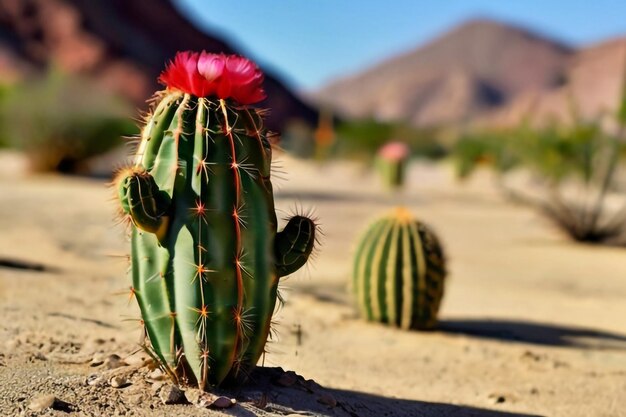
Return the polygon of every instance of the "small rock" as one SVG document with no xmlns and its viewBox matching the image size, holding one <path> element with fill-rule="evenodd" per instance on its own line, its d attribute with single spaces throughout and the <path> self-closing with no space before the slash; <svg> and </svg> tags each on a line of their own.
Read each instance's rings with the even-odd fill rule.
<svg viewBox="0 0 626 417">
<path fill-rule="evenodd" d="M 218 396 L 212 393 L 202 392 L 196 404 L 197 407 L 204 408 L 215 408 L 220 409 L 229 408 L 236 404 L 236 400 L 226 397 L 222 396 Z"/>
<path fill-rule="evenodd" d="M 127 366 L 127 363 L 123 360 L 116 354 L 111 354 L 103 361 L 104 368 L 109 370 L 114 369 L 125 366 Z"/>
<path fill-rule="evenodd" d="M 95 386 L 100 385 L 103 381 L 103 377 L 97 374 L 90 374 L 86 379 L 86 381 L 87 385 L 91 386 Z"/>
<path fill-rule="evenodd" d="M 114 376 L 110 381 L 110 385 L 115 388 L 123 388 L 131 384 L 130 383 L 124 376 Z"/>
<path fill-rule="evenodd" d="M 158 368 L 154 370 L 148 375 L 149 380 L 150 379 L 156 381 L 162 381 L 167 379 L 167 375 L 159 369 Z"/>
<path fill-rule="evenodd" d="M 28 409 L 35 412 L 40 412 L 53 407 L 57 399 L 56 399 L 55 395 L 51 394 L 46 394 L 35 397 L 29 404 Z"/>
<path fill-rule="evenodd" d="M 282 374 L 274 382 L 278 385 L 285 387 L 290 387 L 294 385 L 298 380 L 297 374 L 295 372 L 291 371 L 287 371 Z"/>
<path fill-rule="evenodd" d="M 43 361 L 47 361 L 47 357 L 41 352 L 37 352 L 33 357 L 35 359 Z"/>
<path fill-rule="evenodd" d="M 315 392 L 323 388 L 318 384 L 318 383 L 311 379 L 304 381 L 303 386 L 308 390 L 311 392 Z"/>
<path fill-rule="evenodd" d="M 188 402 L 192 404 L 198 404 L 203 393 L 201 390 L 193 388 L 188 388 L 190 389 L 185 390 L 184 394 Z"/>
<path fill-rule="evenodd" d="M 89 364 L 92 368 L 93 367 L 99 366 L 103 364 L 105 360 L 103 356 L 100 354 L 95 354 Z"/>
<path fill-rule="evenodd" d="M 166 384 L 159 390 L 159 397 L 163 404 L 181 404 L 186 402 L 185 394 L 178 386 L 171 384 Z"/>
<path fill-rule="evenodd" d="M 331 394 L 327 393 L 322 393 L 322 394 L 318 396 L 317 401 L 319 403 L 330 407 L 333 408 L 337 406 L 337 401 Z"/>
</svg>

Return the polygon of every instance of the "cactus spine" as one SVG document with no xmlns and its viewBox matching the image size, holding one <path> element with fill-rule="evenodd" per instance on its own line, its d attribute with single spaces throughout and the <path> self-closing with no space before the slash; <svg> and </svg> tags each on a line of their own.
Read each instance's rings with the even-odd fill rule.
<svg viewBox="0 0 626 417">
<path fill-rule="evenodd" d="M 353 269 L 353 290 L 360 312 L 367 320 L 380 322 L 405 329 L 427 329 L 436 326 L 438 312 L 444 289 L 445 268 L 443 251 L 436 236 L 422 223 L 418 221 L 404 208 L 397 208 L 394 214 L 379 219 L 368 228 L 358 246 Z"/>
<path fill-rule="evenodd" d="M 236 107 L 228 100 L 214 99 L 168 90 L 146 121 L 133 166 L 120 172 L 117 183 L 122 210 L 131 221 L 131 258 L 132 292 L 137 299 L 151 348 L 171 377 L 197 383 L 201 389 L 245 376 L 264 352 L 276 301 L 279 278 L 295 271 L 306 262 L 315 242 L 315 223 L 304 216 L 294 216 L 278 235 L 270 175 L 271 147 L 264 134 L 260 112 L 244 107 Z"/>
</svg>

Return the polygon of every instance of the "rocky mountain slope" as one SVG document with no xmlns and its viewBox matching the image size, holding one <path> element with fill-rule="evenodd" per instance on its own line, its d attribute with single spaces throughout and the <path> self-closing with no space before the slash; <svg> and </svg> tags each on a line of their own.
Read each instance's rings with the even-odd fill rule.
<svg viewBox="0 0 626 417">
<path fill-rule="evenodd" d="M 519 28 L 487 20 L 472 20 L 458 27 L 429 43 L 405 54 L 385 61 L 374 67 L 356 75 L 334 82 L 321 90 L 317 95 L 320 101 L 334 105 L 341 113 L 353 116 L 371 116 L 386 120 L 405 119 L 416 125 L 434 125 L 467 120 L 510 102 L 521 94 L 531 91 L 541 91 L 558 86 L 563 82 L 562 75 L 573 52 L 569 47 Z"/>
<path fill-rule="evenodd" d="M 157 87 L 156 78 L 167 60 L 171 59 L 178 50 L 201 50 L 230 53 L 236 52 L 231 46 L 214 35 L 206 33 L 195 27 L 167 0 L 108 0 L 104 1 L 82 0 L 0 0 L 0 82 L 9 82 L 25 76 L 52 63 L 65 70 L 86 75 L 93 78 L 103 85 L 124 95 L 141 106 Z M 296 118 L 316 122 L 316 112 L 298 98 L 273 75 L 266 73 L 265 87 L 269 97 L 262 105 L 272 109 L 268 122 L 269 128 L 278 129 L 289 119 Z"/>
</svg>

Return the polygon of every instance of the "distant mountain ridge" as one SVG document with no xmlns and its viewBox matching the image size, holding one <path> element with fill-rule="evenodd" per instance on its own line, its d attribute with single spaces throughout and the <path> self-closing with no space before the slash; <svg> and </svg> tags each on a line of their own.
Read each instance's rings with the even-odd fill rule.
<svg viewBox="0 0 626 417">
<path fill-rule="evenodd" d="M 164 88 L 155 82 L 166 62 L 174 57 L 178 50 L 206 50 L 212 52 L 237 53 L 230 45 L 219 37 L 196 27 L 178 10 L 173 0 L 0 0 L 0 85 L 31 76 L 52 63 L 68 72 L 87 76 L 106 88 L 119 93 L 141 106 L 156 89 Z M 316 110 L 301 100 L 273 74 L 267 72 L 264 84 L 268 97 L 261 105 L 272 109 L 266 120 L 268 128 L 279 131 L 289 119 L 305 120 L 312 124 L 316 123 L 318 116 Z"/>
<path fill-rule="evenodd" d="M 405 120 L 417 126 L 426 126 L 468 123 L 478 120 L 512 120 L 521 118 L 521 114 L 512 115 L 510 106 L 524 107 L 520 102 L 536 104 L 555 91 L 562 91 L 581 66 L 589 68 L 592 52 L 578 51 L 562 43 L 521 28 L 490 20 L 481 19 L 467 22 L 426 44 L 402 55 L 389 59 L 362 72 L 331 83 L 314 94 L 318 101 L 332 106 L 341 114 L 352 117 L 373 117 L 384 120 Z M 595 56 L 614 67 L 620 59 L 601 49 Z M 586 88 L 594 88 L 590 73 L 586 70 Z M 607 100 L 598 97 L 596 101 L 606 104 Z M 500 114 L 496 119 L 486 116 Z M 595 68 L 603 73 L 608 69 Z M 613 52 L 620 47 L 612 46 Z M 603 87 L 602 92 L 612 88 Z"/>
</svg>

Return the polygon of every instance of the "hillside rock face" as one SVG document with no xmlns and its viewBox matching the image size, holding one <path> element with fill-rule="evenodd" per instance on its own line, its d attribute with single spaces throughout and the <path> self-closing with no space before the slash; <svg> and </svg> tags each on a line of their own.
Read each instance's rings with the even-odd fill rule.
<svg viewBox="0 0 626 417">
<path fill-rule="evenodd" d="M 619 107 L 624 86 L 626 71 L 626 39 L 614 39 L 582 49 L 574 55 L 565 69 L 563 77 L 567 82 L 562 86 L 545 91 L 525 93 L 508 105 L 477 120 L 477 124 L 491 126 L 512 126 L 521 122 L 523 118 L 528 118 L 534 123 L 540 125 L 556 120 L 568 122 L 574 117 L 581 117 L 587 120 L 601 120 L 609 128 L 614 128 L 615 120 L 610 117 Z"/>
<path fill-rule="evenodd" d="M 229 45 L 212 35 L 203 32 L 194 26 L 167 0 L 0 0 L 0 82 L 9 82 L 25 76 L 52 63 L 69 72 L 87 75 L 106 87 L 122 94 L 141 106 L 158 87 L 156 80 L 165 63 L 180 50 L 201 50 L 230 53 L 236 52 Z M 259 105 L 273 109 L 267 119 L 268 128 L 279 130 L 288 119 L 298 118 L 314 123 L 317 119 L 316 112 L 290 92 L 283 84 L 270 74 L 266 74 L 264 86 L 269 98 Z"/>
<path fill-rule="evenodd" d="M 318 92 L 317 98 L 349 116 L 374 117 L 386 120 L 407 120 L 418 126 L 424 126 L 463 122 L 511 102 L 523 93 L 543 91 L 557 87 L 563 82 L 563 74 L 574 52 L 569 47 L 533 34 L 521 29 L 486 20 L 475 20 L 464 24 L 430 43 L 413 51 L 389 60 L 360 74 L 335 82 Z"/>
</svg>

